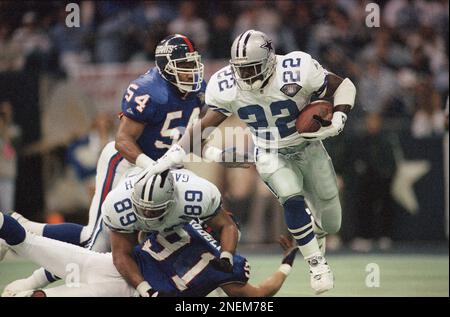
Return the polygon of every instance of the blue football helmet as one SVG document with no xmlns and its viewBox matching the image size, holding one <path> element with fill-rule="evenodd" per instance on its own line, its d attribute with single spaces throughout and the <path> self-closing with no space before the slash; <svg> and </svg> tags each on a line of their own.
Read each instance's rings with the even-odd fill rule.
<svg viewBox="0 0 450 317">
<path fill-rule="evenodd" d="M 179 34 L 175 34 L 167 37 L 160 42 L 156 48 L 155 54 L 156 64 L 161 76 L 177 87 L 182 93 L 191 92 L 200 91 L 203 80 L 204 70 L 204 66 L 201 62 L 201 56 L 196 50 L 194 43 L 186 36 Z"/>
</svg>

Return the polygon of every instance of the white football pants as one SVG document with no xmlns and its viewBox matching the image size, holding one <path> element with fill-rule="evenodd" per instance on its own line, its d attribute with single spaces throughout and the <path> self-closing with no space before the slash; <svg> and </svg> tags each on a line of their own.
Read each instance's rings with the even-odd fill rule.
<svg viewBox="0 0 450 317">
<path fill-rule="evenodd" d="M 43 289 L 47 296 L 52 297 L 124 297 L 136 296 L 136 290 L 125 281 L 115 267 L 113 263 L 111 253 L 98 253 L 85 248 L 59 241 L 35 235 L 31 233 L 27 232 L 24 242 L 10 247 L 20 256 L 28 259 L 60 277 L 65 281 L 65 284 L 54 288 Z"/>
</svg>

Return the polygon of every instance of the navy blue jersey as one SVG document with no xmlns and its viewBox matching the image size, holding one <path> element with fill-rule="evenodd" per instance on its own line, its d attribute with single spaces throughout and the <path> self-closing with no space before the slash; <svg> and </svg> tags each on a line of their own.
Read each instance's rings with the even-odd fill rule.
<svg viewBox="0 0 450 317">
<path fill-rule="evenodd" d="M 250 270 L 247 260 L 238 254 L 234 254 L 233 263 L 233 273 L 226 273 L 215 270 L 209 263 L 212 258 L 220 256 L 220 244 L 195 221 L 190 223 L 168 235 L 164 236 L 160 234 L 151 233 L 143 244 L 135 248 L 134 257 L 146 281 L 156 290 L 174 294 L 178 296 L 191 297 L 205 296 L 221 285 L 234 282 L 245 284 L 249 278 Z"/>
<path fill-rule="evenodd" d="M 204 105 L 204 93 L 206 89 L 206 84 L 203 80 L 201 91 L 190 93 L 186 95 L 182 95 L 175 86 L 162 78 L 156 66 L 137 79 L 131 82 L 126 91 L 122 100 L 122 114 L 136 121 L 147 124 L 141 136 L 138 138 L 137 143 L 146 155 L 155 160 L 159 158 L 167 151 L 169 147 L 181 137 L 189 123 L 199 117 L 201 107 Z"/>
</svg>

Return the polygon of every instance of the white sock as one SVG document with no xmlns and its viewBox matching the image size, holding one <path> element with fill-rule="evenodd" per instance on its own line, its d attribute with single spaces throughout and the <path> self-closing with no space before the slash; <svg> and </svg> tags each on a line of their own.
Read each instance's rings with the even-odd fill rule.
<svg viewBox="0 0 450 317">
<path fill-rule="evenodd" d="M 11 218 L 12 217 L 18 221 L 25 229 L 26 230 L 37 235 L 42 236 L 43 236 L 44 227 L 47 224 L 31 221 L 26 218 L 18 213 L 15 212 L 11 214 Z"/>
<path fill-rule="evenodd" d="M 306 244 L 302 246 L 298 246 L 299 249 L 301 253 L 305 259 L 308 259 L 312 257 L 317 255 L 321 255 L 321 252 L 316 238 L 314 237 L 311 241 Z"/>
<path fill-rule="evenodd" d="M 48 285 L 49 283 L 49 282 L 46 275 L 45 270 L 44 268 L 38 268 L 40 269 L 35 270 L 31 276 L 29 277 L 34 279 L 34 285 L 36 285 L 37 286 L 33 288 L 42 288 Z"/>
</svg>

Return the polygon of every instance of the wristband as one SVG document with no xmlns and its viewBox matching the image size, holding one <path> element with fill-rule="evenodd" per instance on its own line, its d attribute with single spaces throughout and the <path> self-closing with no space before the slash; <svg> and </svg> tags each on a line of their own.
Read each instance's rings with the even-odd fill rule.
<svg viewBox="0 0 450 317">
<path fill-rule="evenodd" d="M 223 258 L 227 258 L 232 266 L 233 264 L 233 256 L 230 252 L 226 251 L 222 251 L 224 252 L 221 252 L 220 256 L 221 260 Z"/>
<path fill-rule="evenodd" d="M 136 161 L 135 165 L 143 169 L 145 169 L 149 167 L 153 164 L 155 163 L 152 159 L 145 154 L 144 153 L 140 153 L 136 159 Z"/>
<path fill-rule="evenodd" d="M 288 264 L 284 264 L 280 265 L 280 266 L 278 270 L 279 271 L 285 275 L 286 276 L 288 276 L 290 274 L 292 267 Z"/>
<path fill-rule="evenodd" d="M 152 289 L 150 285 L 147 281 L 142 281 L 136 288 L 136 289 L 141 297 L 150 297 L 148 291 Z"/>
</svg>

